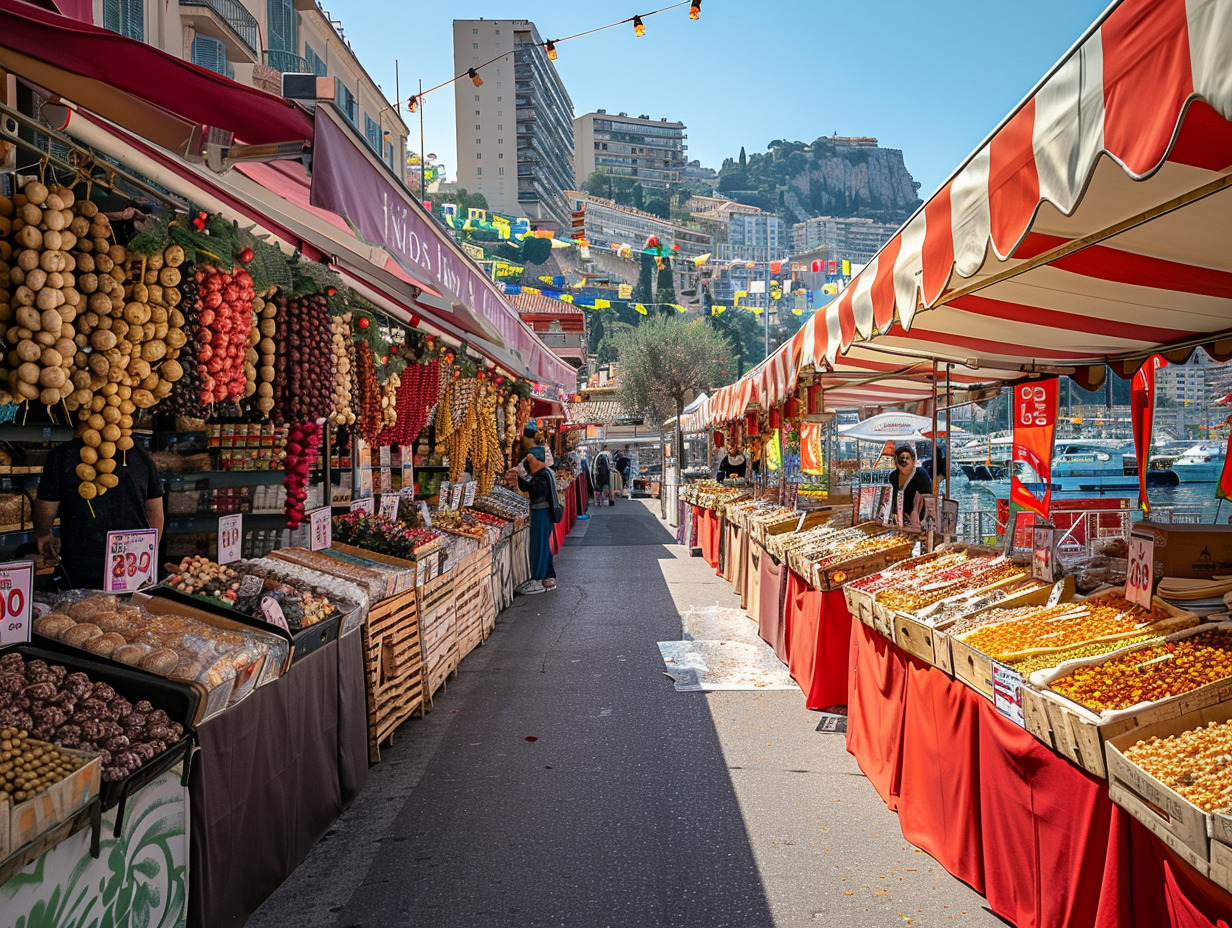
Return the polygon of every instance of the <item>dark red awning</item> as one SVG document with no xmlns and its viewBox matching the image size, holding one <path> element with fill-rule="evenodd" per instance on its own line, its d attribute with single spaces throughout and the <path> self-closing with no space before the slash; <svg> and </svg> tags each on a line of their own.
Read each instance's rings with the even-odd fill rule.
<svg viewBox="0 0 1232 928">
<path fill-rule="evenodd" d="M 0 0 L 0 66 L 82 107 L 165 145 L 169 134 L 188 136 L 180 127 L 214 127 L 234 133 L 237 141 L 253 144 L 311 141 L 313 134 L 312 116 L 283 98 L 241 84 L 145 44 L 19 0 Z"/>
</svg>

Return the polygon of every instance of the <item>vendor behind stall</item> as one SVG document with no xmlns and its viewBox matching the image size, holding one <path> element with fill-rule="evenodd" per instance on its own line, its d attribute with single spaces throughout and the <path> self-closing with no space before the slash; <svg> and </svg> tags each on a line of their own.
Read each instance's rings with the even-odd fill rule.
<svg viewBox="0 0 1232 928">
<path fill-rule="evenodd" d="M 162 533 L 164 522 L 163 489 L 154 464 L 148 453 L 138 445 L 127 451 L 116 453 L 114 474 L 118 483 L 104 494 L 87 501 L 77 492 L 81 481 L 77 473 L 84 441 L 80 437 L 52 448 L 46 460 L 33 509 L 35 531 L 39 553 L 46 557 L 59 557 L 65 581 L 70 587 L 103 589 L 106 537 L 109 532 L 153 528 Z M 57 515 L 60 520 L 60 537 L 53 536 L 52 527 Z"/>
<path fill-rule="evenodd" d="M 733 447 L 728 450 L 719 464 L 715 480 L 724 481 L 731 477 L 745 478 L 747 474 L 747 458 L 738 447 Z"/>
<path fill-rule="evenodd" d="M 888 480 L 891 490 L 887 522 L 895 522 L 901 505 L 903 516 L 903 524 L 918 526 L 919 510 L 922 506 L 922 496 L 932 492 L 932 482 L 928 475 L 917 463 L 916 453 L 910 445 L 902 444 L 895 451 L 895 471 Z"/>
</svg>

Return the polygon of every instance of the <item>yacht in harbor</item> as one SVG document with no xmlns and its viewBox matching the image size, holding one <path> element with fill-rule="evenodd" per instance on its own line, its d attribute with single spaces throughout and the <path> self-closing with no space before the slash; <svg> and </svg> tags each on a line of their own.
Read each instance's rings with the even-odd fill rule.
<svg viewBox="0 0 1232 928">
<path fill-rule="evenodd" d="M 1195 483 L 1218 482 L 1223 469 L 1226 455 L 1226 446 L 1220 443 L 1202 442 L 1189 447 L 1172 462 L 1171 468 L 1181 483 Z"/>
<path fill-rule="evenodd" d="M 1052 465 L 1051 484 L 1053 496 L 1128 496 L 1138 494 L 1139 484 L 1132 445 L 1119 440 L 1073 440 L 1057 439 Z M 1010 474 L 1014 472 L 1026 486 L 1038 495 L 1044 492 L 1044 480 L 1028 462 L 1005 462 L 1001 464 L 964 464 L 961 468 L 973 487 L 1003 499 L 1009 496 Z M 1147 476 L 1147 485 L 1151 487 L 1177 486 L 1180 481 L 1175 471 L 1150 469 Z M 982 480 L 980 475 L 986 472 L 990 475 Z"/>
</svg>

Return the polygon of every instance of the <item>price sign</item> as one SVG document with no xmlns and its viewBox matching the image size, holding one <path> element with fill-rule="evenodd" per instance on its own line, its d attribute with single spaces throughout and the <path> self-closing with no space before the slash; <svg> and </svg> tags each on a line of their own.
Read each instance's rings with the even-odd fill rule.
<svg viewBox="0 0 1232 928">
<path fill-rule="evenodd" d="M 323 550 L 330 547 L 332 543 L 332 528 L 331 507 L 326 506 L 313 510 L 309 514 L 310 536 L 310 546 L 313 551 Z"/>
<path fill-rule="evenodd" d="M 31 601 L 34 570 L 33 562 L 21 561 L 0 565 L 0 645 L 29 642 L 31 633 L 32 606 Z"/>
<path fill-rule="evenodd" d="M 371 515 L 375 510 L 375 500 L 371 496 L 353 500 L 350 504 L 350 512 L 364 512 Z"/>
<path fill-rule="evenodd" d="M 1022 705 L 1022 694 L 1023 678 L 1019 673 L 993 660 L 992 665 L 994 704 L 998 712 L 1019 726 L 1025 728 L 1025 717 Z"/>
<path fill-rule="evenodd" d="M 1059 564 L 1057 542 L 1057 534 L 1054 526 L 1048 523 L 1036 523 L 1032 528 L 1032 575 L 1034 579 L 1046 582 L 1054 582 Z"/>
<path fill-rule="evenodd" d="M 393 521 L 398 521 L 399 504 L 402 497 L 391 492 L 386 492 L 381 496 L 380 511 L 380 515 Z"/>
<path fill-rule="evenodd" d="M 241 555 L 242 525 L 243 515 L 238 513 L 219 517 L 218 525 L 218 564 L 227 564 L 238 560 Z"/>
<path fill-rule="evenodd" d="M 355 440 L 356 452 L 354 462 L 354 482 L 355 492 L 358 497 L 369 497 L 373 495 L 373 483 L 371 449 L 367 442 L 357 436 Z"/>
<path fill-rule="evenodd" d="M 414 484 L 413 447 L 409 445 L 401 445 L 400 450 L 401 472 L 401 489 L 413 488 Z"/>
<path fill-rule="evenodd" d="M 426 502 L 422 500 L 418 503 L 421 521 L 426 529 L 432 529 L 432 521 L 431 514 Z"/>
<path fill-rule="evenodd" d="M 807 516 L 807 511 L 800 513 L 795 532 L 798 533 L 802 530 L 805 520 Z"/>
<path fill-rule="evenodd" d="M 860 486 L 858 498 L 857 521 L 862 522 L 871 521 L 876 518 L 877 501 L 879 487 L 872 485 Z"/>
<path fill-rule="evenodd" d="M 158 531 L 154 529 L 131 531 L 116 531 L 107 533 L 105 550 L 107 559 L 104 583 L 105 592 L 116 593 L 135 592 L 156 582 L 157 568 Z"/>
<path fill-rule="evenodd" d="M 460 509 L 462 502 L 465 489 L 464 484 L 455 484 L 451 487 L 450 508 L 455 511 Z"/>
<path fill-rule="evenodd" d="M 1059 604 L 1061 598 L 1064 594 L 1065 580 L 1063 579 L 1056 582 L 1053 586 L 1046 604 L 1046 608 L 1050 608 Z"/>
<path fill-rule="evenodd" d="M 281 605 L 273 595 L 267 594 L 261 599 L 261 610 L 266 622 L 277 626 L 290 633 L 290 629 Z"/>
<path fill-rule="evenodd" d="M 477 484 L 473 481 L 466 483 L 463 504 L 463 508 L 470 508 L 475 500 Z"/>
<path fill-rule="evenodd" d="M 442 480 L 438 489 L 438 501 L 437 505 L 439 509 L 448 509 L 452 484 L 448 481 Z"/>
<path fill-rule="evenodd" d="M 390 468 L 392 461 L 392 450 L 390 446 L 381 446 L 378 451 L 378 455 L 379 463 L 382 468 Z"/>
<path fill-rule="evenodd" d="M 904 512 L 905 502 L 905 489 L 897 490 L 896 504 L 895 523 L 900 529 L 905 527 L 905 516 Z"/>
<path fill-rule="evenodd" d="M 920 527 L 922 532 L 936 532 L 940 529 L 939 498 L 935 495 L 924 495 L 923 500 L 923 512 Z"/>
<path fill-rule="evenodd" d="M 1126 599 L 1147 609 L 1151 609 L 1154 580 L 1154 541 L 1152 537 L 1135 534 L 1131 534 L 1129 542 L 1125 596 Z"/>
<path fill-rule="evenodd" d="M 943 501 L 941 509 L 941 533 L 946 536 L 953 537 L 957 535 L 957 525 L 959 509 L 959 505 L 957 500 L 947 499 Z"/>
</svg>

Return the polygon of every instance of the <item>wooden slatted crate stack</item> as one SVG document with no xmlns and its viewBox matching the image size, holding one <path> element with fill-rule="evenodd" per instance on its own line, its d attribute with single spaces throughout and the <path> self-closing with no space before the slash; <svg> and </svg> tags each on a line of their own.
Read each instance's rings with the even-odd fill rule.
<svg viewBox="0 0 1232 928">
<path fill-rule="evenodd" d="M 483 643 L 488 633 L 495 623 L 495 608 L 491 588 L 492 559 L 491 548 L 481 548 L 454 569 L 454 587 L 458 632 L 458 648 L 459 660 L 465 658 L 474 648 Z"/>
<path fill-rule="evenodd" d="M 415 591 L 410 590 L 373 605 L 362 629 L 369 730 L 369 753 L 371 763 L 380 761 L 380 745 L 388 740 L 397 728 L 417 710 L 423 715 L 427 699 L 418 607 Z"/>
<path fill-rule="evenodd" d="M 437 577 L 418 588 L 417 595 L 422 635 L 427 699 L 430 710 L 432 697 L 444 683 L 447 677 L 456 670 L 459 661 L 458 634 L 454 597 L 456 569 Z"/>
</svg>

